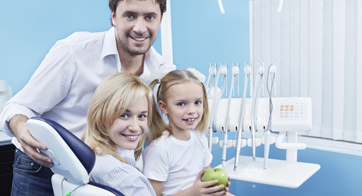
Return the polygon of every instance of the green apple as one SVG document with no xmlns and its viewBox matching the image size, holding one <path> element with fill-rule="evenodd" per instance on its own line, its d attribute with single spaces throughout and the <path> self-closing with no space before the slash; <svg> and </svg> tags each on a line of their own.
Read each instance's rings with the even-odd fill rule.
<svg viewBox="0 0 362 196">
<path fill-rule="evenodd" d="M 219 190 L 220 193 L 226 187 L 227 187 L 228 180 L 228 176 L 225 170 L 224 170 L 220 168 L 211 168 L 207 170 L 206 170 L 204 174 L 203 175 L 202 180 L 203 182 L 215 180 L 218 180 L 218 183 L 212 186 L 216 186 L 222 184 L 224 185 L 224 188 Z"/>
</svg>

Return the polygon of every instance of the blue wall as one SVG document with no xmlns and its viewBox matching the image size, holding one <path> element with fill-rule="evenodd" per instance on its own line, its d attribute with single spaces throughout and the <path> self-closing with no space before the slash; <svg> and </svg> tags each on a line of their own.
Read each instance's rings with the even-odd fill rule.
<svg viewBox="0 0 362 196">
<path fill-rule="evenodd" d="M 111 28 L 110 13 L 108 6 L 108 1 L 92 0 L 81 0 L 43 1 L 39 0 L 29 1 L 23 1 L 1 0 L 0 3 L 0 79 L 6 80 L 13 90 L 14 94 L 21 90 L 25 85 L 50 49 L 54 45 L 57 40 L 62 39 L 77 31 L 85 31 L 94 32 L 105 31 Z M 155 42 L 155 48 L 160 52 L 160 38 Z"/>
<path fill-rule="evenodd" d="M 200 70 L 207 76 L 210 63 L 222 63 L 227 62 L 230 68 L 232 63 L 240 62 L 243 66 L 243 62 L 249 61 L 249 10 L 248 1 L 224 1 L 224 7 L 227 14 L 223 15 L 220 13 L 217 1 L 203 0 L 194 1 L 190 0 L 184 0 L 180 1 L 171 1 L 173 41 L 174 63 L 178 68 L 183 69 L 190 67 L 196 67 Z"/>
<path fill-rule="evenodd" d="M 38 0 L 24 1 L 0 0 L 0 79 L 5 79 L 12 88 L 15 94 L 22 89 L 54 43 L 76 31 L 88 31 L 92 32 L 105 31 L 110 28 L 110 12 L 106 1 L 92 0 L 82 0 L 42 1 Z M 221 15 L 216 0 L 181 0 L 172 2 L 172 15 L 174 63 L 181 69 L 195 67 L 207 75 L 210 62 L 215 63 L 228 62 L 230 68 L 231 63 L 249 61 L 249 18 L 248 1 L 234 0 L 223 1 L 226 14 Z M 273 195 L 314 196 L 327 195 L 331 196 L 348 195 L 362 195 L 362 157 L 313 149 L 307 149 L 299 152 L 298 161 L 321 164 L 321 169 L 297 189 L 292 189 L 232 180 L 231 193 L 238 195 Z M 276 159 L 285 159 L 285 150 L 276 149 L 273 144 L 270 153 L 270 157 Z M 214 159 L 212 163 L 212 168 L 220 164 L 221 151 L 219 147 L 214 146 L 213 151 Z M 235 148 L 228 148 L 227 160 L 234 157 Z M 241 154 L 246 155 L 251 155 L 251 148 L 247 147 L 242 149 Z M 160 52 L 160 39 L 158 38 L 153 46 Z M 264 152 L 261 146 L 257 150 L 257 155 L 261 156 Z M 230 138 L 234 138 L 234 134 L 230 134 Z M 244 81 L 241 76 L 240 81 Z"/>
</svg>

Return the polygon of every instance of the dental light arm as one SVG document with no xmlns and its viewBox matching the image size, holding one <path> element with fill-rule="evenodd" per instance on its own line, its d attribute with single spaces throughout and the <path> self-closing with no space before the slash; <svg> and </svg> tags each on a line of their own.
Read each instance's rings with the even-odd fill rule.
<svg viewBox="0 0 362 196">
<path fill-rule="evenodd" d="M 215 83 L 214 88 L 214 95 L 212 107 L 211 111 L 211 115 L 209 127 L 209 150 L 212 151 L 213 140 L 212 136 L 214 120 L 218 105 L 220 99 L 224 91 L 226 84 L 227 71 L 227 67 L 221 64 L 221 66 L 218 72 Z M 224 82 L 223 87 L 220 94 L 217 94 L 217 87 L 220 74 L 224 75 Z"/>
<path fill-rule="evenodd" d="M 245 109 L 246 97 L 246 92 L 248 81 L 248 76 L 250 75 L 251 71 L 251 67 L 249 66 L 245 63 L 244 70 L 244 87 L 242 101 L 240 112 L 239 127 L 237 135 L 236 151 L 235 158 L 234 167 L 234 171 L 236 171 L 238 163 L 239 163 L 239 157 L 241 145 L 241 134 L 243 130 L 244 122 Z"/>
<path fill-rule="evenodd" d="M 280 14 L 283 6 L 283 0 L 280 0 L 277 13 Z"/>
<path fill-rule="evenodd" d="M 223 7 L 222 0 L 218 0 L 218 4 L 221 12 L 223 14 L 225 14 L 225 11 Z"/>
<path fill-rule="evenodd" d="M 222 158 L 221 160 L 222 162 L 223 167 L 226 160 L 226 152 L 228 140 L 228 134 L 230 118 L 229 119 L 230 113 L 230 104 L 233 91 L 234 87 L 235 80 L 235 76 L 239 74 L 239 67 L 233 65 L 232 68 L 232 79 L 230 91 L 228 99 L 227 108 L 227 114 L 225 120 L 223 133 L 224 135 L 223 145 Z"/>
</svg>

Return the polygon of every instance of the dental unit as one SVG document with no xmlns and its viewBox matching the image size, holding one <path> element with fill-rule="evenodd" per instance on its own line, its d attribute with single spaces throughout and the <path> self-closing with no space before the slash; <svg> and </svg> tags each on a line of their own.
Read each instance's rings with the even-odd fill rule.
<svg viewBox="0 0 362 196">
<path fill-rule="evenodd" d="M 222 138 L 219 145 L 222 150 L 221 164 L 215 167 L 223 168 L 231 179 L 272 185 L 293 188 L 297 188 L 316 172 L 320 169 L 320 165 L 316 164 L 300 162 L 297 161 L 297 154 L 298 150 L 306 149 L 306 145 L 298 142 L 298 133 L 311 131 L 312 124 L 312 103 L 310 97 L 276 97 L 276 84 L 275 80 L 277 72 L 276 66 L 276 62 L 265 65 L 263 62 L 254 64 L 254 67 L 252 61 L 248 66 L 245 62 L 244 69 L 244 85 L 239 85 L 244 87 L 241 97 L 232 95 L 236 90 L 236 76 L 240 76 L 239 66 L 232 66 L 230 90 L 227 97 L 221 98 L 224 91 L 227 74 L 227 67 L 222 64 L 216 74 L 216 66 L 210 66 L 207 86 L 209 94 L 210 115 L 209 134 L 209 149 L 212 150 L 211 146 L 219 142 L 217 137 L 213 137 L 212 132 L 221 132 Z M 275 148 L 286 149 L 286 160 L 270 159 L 269 157 L 270 145 L 275 144 Z M 240 155 L 242 147 L 251 147 L 252 156 Z M 226 152 L 229 147 L 235 147 L 235 157 L 229 158 Z M 256 148 L 263 144 L 264 146 L 264 152 L 262 156 L 257 156 Z M 218 86 L 218 81 L 221 74 L 224 79 L 222 86 L 222 91 Z M 235 132 L 235 140 L 228 139 L 229 132 Z M 247 96 L 247 87 L 250 86 L 250 97 Z"/>
</svg>

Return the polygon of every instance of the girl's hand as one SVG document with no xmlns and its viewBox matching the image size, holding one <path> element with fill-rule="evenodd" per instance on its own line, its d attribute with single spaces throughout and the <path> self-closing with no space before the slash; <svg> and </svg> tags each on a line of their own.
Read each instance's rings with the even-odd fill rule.
<svg viewBox="0 0 362 196">
<path fill-rule="evenodd" d="M 225 189 L 224 189 L 226 193 L 227 196 L 236 196 L 234 195 L 229 192 L 229 188 L 228 187 L 230 187 L 231 183 L 230 181 L 230 177 L 228 177 L 228 180 L 227 187 L 225 187 Z"/>
<path fill-rule="evenodd" d="M 218 180 L 216 180 L 205 182 L 202 181 L 202 176 L 206 170 L 205 168 L 199 172 L 198 176 L 197 176 L 193 186 L 191 188 L 192 195 L 197 196 L 202 196 L 206 195 L 209 196 L 213 196 L 226 195 L 229 189 L 223 185 L 220 185 L 211 187 L 209 187 L 218 183 Z M 224 190 L 220 192 L 216 192 L 221 189 L 222 189 L 224 188 Z M 228 186 L 230 185 L 230 182 L 228 182 Z"/>
</svg>

